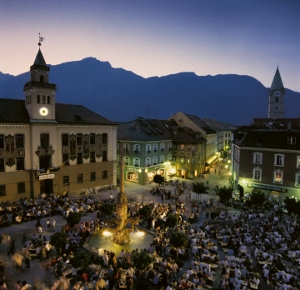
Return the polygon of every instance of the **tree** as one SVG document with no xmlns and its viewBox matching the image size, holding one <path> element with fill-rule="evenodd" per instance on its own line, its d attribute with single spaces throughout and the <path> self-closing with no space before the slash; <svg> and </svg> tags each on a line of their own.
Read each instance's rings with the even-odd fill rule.
<svg viewBox="0 0 300 290">
<path fill-rule="evenodd" d="M 159 184 L 159 186 L 165 181 L 164 177 L 161 175 L 157 174 L 153 177 L 153 181 L 158 184 Z"/>
<path fill-rule="evenodd" d="M 153 262 L 153 258 L 150 256 L 148 252 L 144 251 L 141 252 L 137 253 L 136 252 L 133 256 L 132 254 L 132 259 L 134 266 L 141 270 L 145 269 Z"/>
<path fill-rule="evenodd" d="M 231 186 L 227 187 L 225 186 L 221 188 L 216 187 L 218 188 L 215 189 L 217 196 L 218 194 L 221 203 L 226 204 L 231 200 L 232 196 L 232 194 L 233 190 Z"/>
<path fill-rule="evenodd" d="M 204 184 L 204 182 L 195 182 L 197 183 L 192 183 L 192 191 L 199 195 L 200 197 L 200 202 L 201 200 L 201 194 L 207 194 L 208 192 L 209 187 Z"/>
<path fill-rule="evenodd" d="M 80 268 L 84 269 L 88 267 L 91 256 L 91 253 L 84 248 L 78 248 L 74 253 L 74 257 L 72 260 L 72 266 L 74 266 L 76 268 Z"/>
<path fill-rule="evenodd" d="M 99 210 L 100 211 L 106 215 L 112 215 L 112 214 L 115 210 L 116 209 L 116 205 L 112 204 L 102 204 Z"/>
<path fill-rule="evenodd" d="M 173 246 L 178 248 L 179 247 L 186 247 L 188 243 L 188 236 L 182 232 L 176 231 L 175 231 L 171 233 L 170 241 Z"/>
<path fill-rule="evenodd" d="M 50 244 L 56 248 L 59 253 L 63 252 L 62 251 L 62 249 L 64 249 L 66 244 L 67 238 L 68 235 L 64 232 L 57 232 L 51 236 L 50 240 Z"/>
<path fill-rule="evenodd" d="M 67 221 L 70 226 L 70 227 L 74 227 L 74 225 L 78 224 L 80 222 L 81 218 L 82 217 L 80 213 L 76 213 L 72 212 L 74 213 L 70 213 L 66 219 Z"/>
<path fill-rule="evenodd" d="M 298 208 L 300 204 L 299 203 L 295 197 L 286 197 L 284 201 L 285 206 L 284 206 L 287 211 L 289 215 L 297 215 L 299 214 L 299 210 Z"/>
<path fill-rule="evenodd" d="M 143 207 L 139 209 L 138 214 L 143 218 L 147 218 L 151 215 L 152 211 L 151 207 L 148 205 L 147 205 L 143 206 Z"/>
<path fill-rule="evenodd" d="M 267 198 L 265 194 L 260 190 L 256 189 L 254 189 L 251 194 L 250 196 L 250 200 L 249 201 L 250 205 L 255 206 L 263 205 L 266 202 Z"/>
<path fill-rule="evenodd" d="M 166 220 L 166 226 L 169 227 L 173 228 L 174 227 L 179 223 L 179 219 L 178 215 L 174 214 L 170 215 L 169 215 Z"/>
</svg>

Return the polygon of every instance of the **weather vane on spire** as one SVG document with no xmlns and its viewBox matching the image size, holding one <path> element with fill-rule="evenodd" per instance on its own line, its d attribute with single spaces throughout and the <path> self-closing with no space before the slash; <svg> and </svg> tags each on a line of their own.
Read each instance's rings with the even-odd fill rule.
<svg viewBox="0 0 300 290">
<path fill-rule="evenodd" d="M 39 41 L 38 45 L 41 46 L 42 41 L 46 38 L 41 37 L 39 32 Z"/>
</svg>

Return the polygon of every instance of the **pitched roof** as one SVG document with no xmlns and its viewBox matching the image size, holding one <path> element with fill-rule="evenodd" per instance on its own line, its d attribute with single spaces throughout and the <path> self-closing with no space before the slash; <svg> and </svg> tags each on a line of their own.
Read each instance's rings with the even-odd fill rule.
<svg viewBox="0 0 300 290">
<path fill-rule="evenodd" d="M 216 132 L 215 130 L 211 128 L 196 115 L 194 115 L 183 113 L 193 122 L 194 122 L 195 125 L 203 129 L 206 133 L 207 134 L 215 134 Z"/>
<path fill-rule="evenodd" d="M 56 103 L 55 109 L 56 111 L 56 123 L 61 124 L 70 124 L 103 125 L 117 125 L 117 123 L 112 122 L 85 107 L 81 105 L 65 104 Z M 5 124 L 11 123 L 15 123 L 30 124 L 31 122 L 29 115 L 25 107 L 25 100 L 9 99 L 0 99 L 0 123 Z M 42 123 L 46 123 L 45 119 Z M 51 123 L 51 121 L 48 122 Z"/>
<path fill-rule="evenodd" d="M 145 119 L 140 117 L 132 121 L 120 123 L 117 130 L 117 140 L 139 141 L 143 142 L 144 141 L 154 141 L 171 140 L 173 139 L 171 127 L 171 122 L 168 124 L 164 121 L 153 119 Z"/>
<path fill-rule="evenodd" d="M 241 128 L 235 132 L 235 138 L 234 143 L 241 147 L 253 147 L 266 148 L 281 149 L 300 150 L 300 130 L 289 130 L 285 129 L 279 130 L 268 130 L 264 129 L 252 130 L 244 130 Z M 291 137 L 294 138 L 292 143 Z"/>
<path fill-rule="evenodd" d="M 34 63 L 34 65 L 42 65 L 46 66 L 46 63 L 42 53 L 40 49 L 39 50 L 36 56 Z"/>
<path fill-rule="evenodd" d="M 276 90 L 283 90 L 284 88 L 280 73 L 279 72 L 278 66 L 277 68 L 270 88 L 270 92 L 272 92 Z"/>
<path fill-rule="evenodd" d="M 209 127 L 217 131 L 231 131 L 237 129 L 237 127 L 229 123 L 215 120 L 214 119 L 206 118 L 202 118 L 202 121 L 206 123 Z"/>
</svg>

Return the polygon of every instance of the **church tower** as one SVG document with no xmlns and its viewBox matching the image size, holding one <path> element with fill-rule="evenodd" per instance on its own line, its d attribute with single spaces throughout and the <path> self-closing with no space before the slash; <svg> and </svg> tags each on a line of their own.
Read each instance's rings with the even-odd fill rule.
<svg viewBox="0 0 300 290">
<path fill-rule="evenodd" d="M 39 49 L 34 62 L 30 68 L 31 76 L 31 80 L 25 84 L 23 90 L 25 93 L 25 100 L 26 108 L 30 117 L 31 121 L 38 121 L 45 120 L 48 122 L 55 122 L 55 106 L 56 88 L 56 84 L 49 83 L 49 75 L 50 67 L 46 63 L 40 48 L 43 38 L 39 36 Z"/>
<path fill-rule="evenodd" d="M 278 67 L 277 68 L 276 73 L 275 73 L 271 87 L 269 91 L 269 103 L 268 114 L 268 118 L 273 119 L 281 118 L 285 118 L 284 105 L 284 101 L 285 91 Z"/>
</svg>

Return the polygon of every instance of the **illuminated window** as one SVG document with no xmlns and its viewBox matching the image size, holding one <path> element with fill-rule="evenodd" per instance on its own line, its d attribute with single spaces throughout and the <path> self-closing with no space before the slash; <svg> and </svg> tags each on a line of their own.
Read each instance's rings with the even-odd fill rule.
<svg viewBox="0 0 300 290">
<path fill-rule="evenodd" d="M 296 158 L 297 162 L 296 167 L 300 167 L 300 156 L 297 156 L 297 160 Z"/>
<path fill-rule="evenodd" d="M 262 153 L 254 152 L 253 157 L 253 163 L 258 164 L 262 164 Z"/>
<path fill-rule="evenodd" d="M 261 181 L 262 172 L 260 168 L 254 168 L 253 171 L 253 179 L 259 181 Z"/>
<path fill-rule="evenodd" d="M 279 166 L 283 166 L 284 164 L 284 155 L 280 154 L 275 154 L 275 156 L 274 165 Z"/>
<path fill-rule="evenodd" d="M 180 150 L 184 150 L 185 146 L 186 145 L 182 144 L 180 146 Z"/>
<path fill-rule="evenodd" d="M 296 137 L 288 137 L 287 140 L 287 144 L 291 145 L 295 145 L 296 143 Z"/>
<path fill-rule="evenodd" d="M 295 179 L 295 186 L 300 186 L 300 172 L 298 172 L 297 174 L 296 172 Z"/>
<path fill-rule="evenodd" d="M 278 170 L 274 171 L 274 183 L 278 184 L 282 184 L 283 182 L 283 172 Z"/>
<path fill-rule="evenodd" d="M 184 163 L 185 159 L 184 161 L 184 158 L 180 158 L 180 163 Z"/>
</svg>

